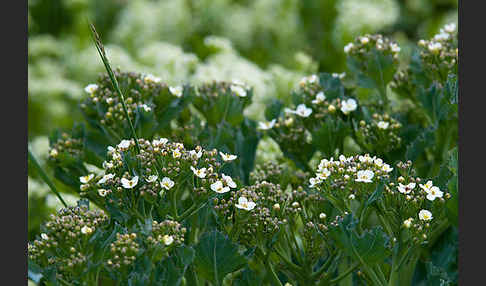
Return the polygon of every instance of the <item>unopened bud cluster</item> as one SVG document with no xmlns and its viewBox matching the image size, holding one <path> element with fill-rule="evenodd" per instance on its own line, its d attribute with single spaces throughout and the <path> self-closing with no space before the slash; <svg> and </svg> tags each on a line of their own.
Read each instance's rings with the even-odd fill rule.
<svg viewBox="0 0 486 286">
<path fill-rule="evenodd" d="M 170 220 L 166 220 L 159 223 L 156 221 L 152 221 L 152 235 L 147 237 L 147 242 L 151 245 L 161 245 L 168 246 L 172 245 L 176 246 L 182 244 L 184 241 L 184 236 L 186 232 L 186 228 L 181 226 L 178 222 Z"/>
<path fill-rule="evenodd" d="M 110 244 L 110 258 L 106 261 L 106 265 L 110 268 L 117 269 L 130 266 L 135 261 L 140 248 L 138 243 L 136 242 L 137 234 L 135 233 L 130 233 L 124 234 L 116 233 L 116 240 Z"/>
<path fill-rule="evenodd" d="M 95 230 L 103 225 L 108 219 L 104 212 L 99 210 L 89 210 L 84 206 L 78 206 L 60 209 L 56 215 L 51 215 L 45 226 L 46 231 L 41 234 L 40 238 L 28 245 L 28 254 L 29 258 L 42 267 L 52 266 L 56 266 L 59 270 L 58 274 L 64 277 L 81 274 L 86 265 L 88 256 L 90 255 L 88 239 Z"/>
<path fill-rule="evenodd" d="M 49 150 L 49 159 L 56 161 L 59 156 L 59 154 L 64 153 L 72 157 L 76 158 L 80 158 L 82 154 L 83 150 L 83 144 L 81 139 L 71 137 L 68 133 L 62 133 L 60 138 L 55 142 L 52 143 Z"/>
<path fill-rule="evenodd" d="M 399 122 L 387 114 L 381 114 L 373 113 L 371 122 L 360 121 L 356 135 L 358 142 L 368 150 L 381 153 L 382 154 L 391 151 L 400 147 L 402 140 L 399 136 L 400 130 L 402 126 Z"/>
<path fill-rule="evenodd" d="M 242 243 L 246 245 L 252 245 L 261 239 L 267 238 L 277 232 L 283 224 L 287 223 L 287 213 L 286 209 L 287 201 L 287 197 L 278 184 L 263 181 L 235 191 L 230 192 L 228 197 L 220 198 L 215 198 L 213 201 L 214 208 L 219 217 L 228 222 L 235 221 L 232 227 L 239 229 L 237 239 Z M 255 203 L 254 209 L 247 210 L 236 207 L 242 197 Z"/>
</svg>

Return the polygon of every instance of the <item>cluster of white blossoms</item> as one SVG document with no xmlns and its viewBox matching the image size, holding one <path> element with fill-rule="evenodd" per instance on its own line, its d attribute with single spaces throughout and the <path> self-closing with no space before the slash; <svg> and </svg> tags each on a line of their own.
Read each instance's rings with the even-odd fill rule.
<svg viewBox="0 0 486 286">
<path fill-rule="evenodd" d="M 317 75 L 314 74 L 309 76 L 304 77 L 299 81 L 299 85 L 302 87 L 308 84 L 315 84 L 319 83 L 319 79 Z"/>
<path fill-rule="evenodd" d="M 310 187 L 312 188 L 319 185 L 334 175 L 334 179 L 344 180 L 344 182 L 373 183 L 375 178 L 379 179 L 389 175 L 387 174 L 394 170 L 380 158 L 372 157 L 368 154 L 363 155 L 359 155 L 347 157 L 343 155 L 339 156 L 338 160 L 330 159 L 322 159 L 319 164 L 315 176 L 309 179 Z"/>
<path fill-rule="evenodd" d="M 367 35 L 361 36 L 356 38 L 354 42 L 350 42 L 344 46 L 344 52 L 347 54 L 354 54 L 358 55 L 360 54 L 364 54 L 372 48 L 374 48 L 380 51 L 392 53 L 390 54 L 395 58 L 397 58 L 399 53 L 401 50 L 397 43 L 393 42 L 389 39 L 384 37 L 378 34 L 376 35 Z"/>
<path fill-rule="evenodd" d="M 444 48 L 445 48 L 444 42 L 452 38 L 452 37 L 456 32 L 456 24 L 452 23 L 445 25 L 444 28 L 441 28 L 438 34 L 435 35 L 432 40 L 429 41 L 421 40 L 417 43 L 421 46 L 425 47 L 432 53 L 438 53 Z"/>
</svg>

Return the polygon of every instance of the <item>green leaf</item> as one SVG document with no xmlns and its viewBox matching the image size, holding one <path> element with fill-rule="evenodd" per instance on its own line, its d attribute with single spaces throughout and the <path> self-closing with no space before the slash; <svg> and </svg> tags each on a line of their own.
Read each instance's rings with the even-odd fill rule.
<svg viewBox="0 0 486 286">
<path fill-rule="evenodd" d="M 180 285 L 187 269 L 189 265 L 193 262 L 195 254 L 195 250 L 188 246 L 182 245 L 174 250 L 173 254 L 166 259 L 161 262 L 157 267 L 155 275 L 155 280 L 157 285 Z"/>
<path fill-rule="evenodd" d="M 362 260 L 369 265 L 385 260 L 390 255 L 390 251 L 387 247 L 389 239 L 380 226 L 375 227 L 370 230 L 365 230 L 360 236 L 356 231 L 356 227 L 358 220 L 353 218 L 352 214 L 350 214 L 341 219 L 343 220 L 336 225 L 331 225 L 329 228 L 329 235 L 335 240 L 336 244 L 343 252 L 357 260 Z"/>
<path fill-rule="evenodd" d="M 28 263 L 28 278 L 34 282 L 37 283 L 39 283 L 42 278 L 43 278 L 42 269 L 41 267 L 31 260 L 29 258 Z"/>
<path fill-rule="evenodd" d="M 264 115 L 266 120 L 269 121 L 278 117 L 282 109 L 283 105 L 282 101 L 281 101 L 278 99 L 273 98 L 269 104 L 266 107 Z"/>
<path fill-rule="evenodd" d="M 247 264 L 246 258 L 238 252 L 238 245 L 233 243 L 228 237 L 217 231 L 213 231 L 203 234 L 199 242 L 195 247 L 195 258 L 194 262 L 198 273 L 203 277 L 216 285 L 221 285 L 223 279 L 227 274 L 235 271 L 243 267 Z"/>
<path fill-rule="evenodd" d="M 366 206 L 370 206 L 371 205 L 375 202 L 381 199 L 384 188 L 384 184 L 383 182 L 378 185 L 378 186 L 368 199 L 365 204 Z"/>
<path fill-rule="evenodd" d="M 423 154 L 426 148 L 435 144 L 435 132 L 436 128 L 432 126 L 427 128 L 420 133 L 407 147 L 405 156 L 407 160 L 416 161 L 419 156 Z"/>
</svg>

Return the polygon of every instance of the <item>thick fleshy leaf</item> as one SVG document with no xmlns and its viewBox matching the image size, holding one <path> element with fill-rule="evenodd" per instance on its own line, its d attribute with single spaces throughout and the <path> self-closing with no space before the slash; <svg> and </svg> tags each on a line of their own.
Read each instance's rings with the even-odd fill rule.
<svg viewBox="0 0 486 286">
<path fill-rule="evenodd" d="M 235 271 L 245 266 L 247 262 L 245 257 L 238 252 L 238 246 L 231 241 L 228 237 L 217 231 L 213 231 L 203 234 L 199 242 L 195 247 L 195 257 L 194 262 L 198 273 L 203 277 L 216 285 L 221 285 L 223 279 L 227 274 Z"/>
</svg>

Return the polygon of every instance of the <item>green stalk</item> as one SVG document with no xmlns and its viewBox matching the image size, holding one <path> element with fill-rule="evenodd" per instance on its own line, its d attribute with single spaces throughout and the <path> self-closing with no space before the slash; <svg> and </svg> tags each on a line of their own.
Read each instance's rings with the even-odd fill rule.
<svg viewBox="0 0 486 286">
<path fill-rule="evenodd" d="M 31 162 L 36 169 L 43 180 L 49 187 L 52 192 L 56 195 L 61 202 L 66 208 L 68 207 L 66 203 L 58 191 L 53 182 L 49 179 L 47 175 L 38 162 L 32 153 L 30 149 L 30 147 L 28 147 L 28 157 Z"/>
<path fill-rule="evenodd" d="M 355 262 L 354 264 L 350 266 L 350 267 L 337 277 L 331 280 L 330 281 L 331 284 L 335 284 L 339 282 L 341 280 L 345 278 L 356 269 L 357 269 L 360 264 L 359 262 Z"/>
<path fill-rule="evenodd" d="M 104 47 L 98 34 L 93 24 L 90 23 L 90 27 L 92 32 L 93 41 L 95 42 L 95 45 L 109 76 L 113 86 L 120 98 L 125 115 L 131 129 L 132 135 L 135 140 L 136 145 L 137 153 L 140 153 L 140 148 L 135 130 L 130 118 L 128 112 L 125 102 L 124 97 L 120 89 L 116 78 L 112 70 L 105 52 Z"/>
</svg>

